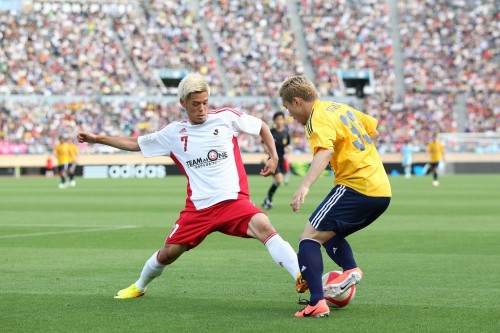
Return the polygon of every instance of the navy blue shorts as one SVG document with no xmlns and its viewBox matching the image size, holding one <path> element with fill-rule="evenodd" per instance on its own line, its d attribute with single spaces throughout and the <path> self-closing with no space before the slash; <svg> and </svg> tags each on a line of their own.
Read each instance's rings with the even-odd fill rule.
<svg viewBox="0 0 500 333">
<path fill-rule="evenodd" d="M 309 222 L 316 230 L 323 231 L 333 231 L 344 236 L 347 236 L 367 226 L 377 219 L 387 208 L 390 202 L 391 197 L 373 197 L 367 196 L 347 187 L 342 185 L 339 185 L 334 187 L 324 200 L 316 209 L 309 218 Z"/>
<path fill-rule="evenodd" d="M 67 164 L 60 164 L 62 165 L 58 165 L 58 168 L 59 172 L 65 171 L 65 173 L 68 169 L 69 165 Z"/>
<path fill-rule="evenodd" d="M 285 173 L 284 160 L 284 158 L 283 157 L 279 157 L 279 158 L 276 170 L 275 169 L 275 174 L 281 173 Z"/>
</svg>

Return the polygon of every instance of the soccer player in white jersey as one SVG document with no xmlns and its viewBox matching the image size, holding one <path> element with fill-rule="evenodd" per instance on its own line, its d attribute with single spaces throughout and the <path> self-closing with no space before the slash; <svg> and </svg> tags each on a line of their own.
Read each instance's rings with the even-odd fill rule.
<svg viewBox="0 0 500 333">
<path fill-rule="evenodd" d="M 274 261 L 286 269 L 299 283 L 303 280 L 299 272 L 297 256 L 290 244 L 282 239 L 271 224 L 268 216 L 250 201 L 247 178 L 236 138 L 237 133 L 242 132 L 261 137 L 271 156 L 260 173 L 263 177 L 272 175 L 277 167 L 278 157 L 272 135 L 269 128 L 262 120 L 231 108 L 224 108 L 217 110 L 208 110 L 208 102 L 210 89 L 204 77 L 198 74 L 188 74 L 181 82 L 178 88 L 180 103 L 187 113 L 187 119 L 173 122 L 156 132 L 136 138 L 103 136 L 85 132 L 78 133 L 78 142 L 98 143 L 130 151 L 141 151 L 145 157 L 162 156 L 169 156 L 182 171 L 188 179 L 186 204 L 166 239 L 164 246 L 150 257 L 145 264 L 138 280 L 130 286 L 116 293 L 115 298 L 124 299 L 142 296 L 151 281 L 162 274 L 166 266 L 172 263 L 183 253 L 199 245 L 207 235 L 215 231 L 234 236 L 259 239 L 265 245 Z M 304 280 L 304 288 L 308 287 Z"/>
</svg>

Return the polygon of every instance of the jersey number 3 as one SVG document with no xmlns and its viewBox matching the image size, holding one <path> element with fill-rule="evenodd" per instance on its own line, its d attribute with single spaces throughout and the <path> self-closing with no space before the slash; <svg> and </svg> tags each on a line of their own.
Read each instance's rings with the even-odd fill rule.
<svg viewBox="0 0 500 333">
<path fill-rule="evenodd" d="M 351 133 L 357 136 L 357 139 L 352 142 L 355 147 L 362 151 L 364 151 L 366 147 L 365 142 L 368 144 L 372 144 L 373 143 L 371 139 L 364 128 L 362 124 L 351 110 L 346 111 L 347 117 L 344 115 L 339 116 L 345 126 L 349 127 Z"/>
</svg>

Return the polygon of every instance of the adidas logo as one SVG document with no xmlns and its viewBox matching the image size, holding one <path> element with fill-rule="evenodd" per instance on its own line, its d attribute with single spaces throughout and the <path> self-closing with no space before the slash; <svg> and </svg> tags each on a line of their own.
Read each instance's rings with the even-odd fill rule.
<svg viewBox="0 0 500 333">
<path fill-rule="evenodd" d="M 334 254 L 336 253 L 337 249 L 338 248 L 333 247 L 332 249 Z"/>
<path fill-rule="evenodd" d="M 301 271 L 302 272 L 308 268 L 306 266 L 302 266 Z"/>
<path fill-rule="evenodd" d="M 187 132 L 186 128 L 182 128 L 179 132 L 180 133 L 182 133 Z"/>
</svg>

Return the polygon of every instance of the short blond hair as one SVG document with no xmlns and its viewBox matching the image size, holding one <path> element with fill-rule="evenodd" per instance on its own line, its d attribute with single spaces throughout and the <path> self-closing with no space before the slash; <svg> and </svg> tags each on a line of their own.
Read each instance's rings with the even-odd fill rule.
<svg viewBox="0 0 500 333">
<path fill-rule="evenodd" d="M 207 81 L 206 81 L 205 77 L 200 74 L 196 73 L 190 73 L 185 76 L 181 81 L 178 87 L 178 94 L 179 98 L 185 102 L 189 99 L 191 93 L 198 93 L 207 92 L 210 97 L 210 88 Z"/>
<path fill-rule="evenodd" d="M 318 97 L 315 86 L 309 79 L 302 75 L 298 75 L 287 78 L 282 84 L 279 90 L 279 95 L 284 102 L 291 103 L 294 97 L 301 97 L 304 101 L 309 102 L 315 101 Z"/>
</svg>

